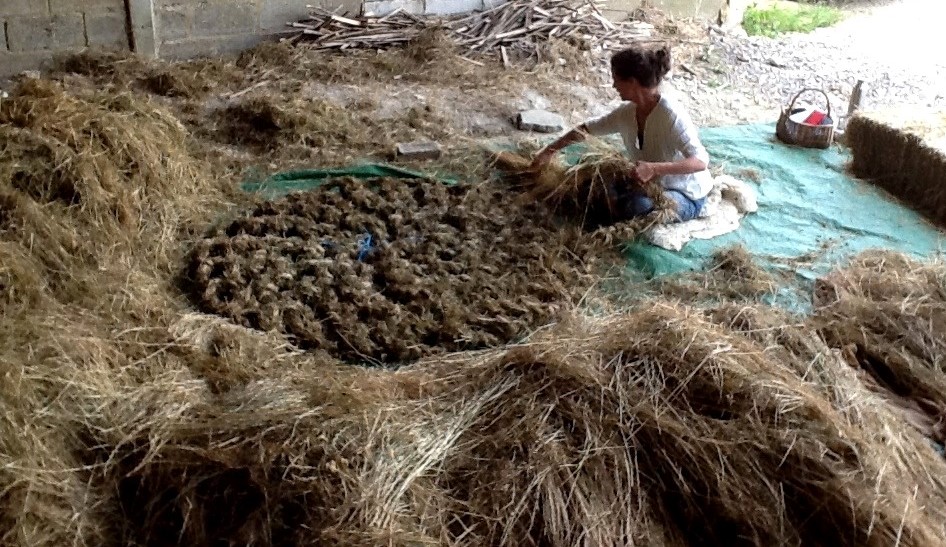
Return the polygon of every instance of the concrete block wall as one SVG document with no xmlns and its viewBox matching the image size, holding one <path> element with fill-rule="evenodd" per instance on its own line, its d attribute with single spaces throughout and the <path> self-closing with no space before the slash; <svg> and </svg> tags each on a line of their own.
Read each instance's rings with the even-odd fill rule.
<svg viewBox="0 0 946 547">
<path fill-rule="evenodd" d="M 0 0 L 0 79 L 28 69 L 38 68 L 57 53 L 91 47 L 131 50 L 143 55 L 174 59 L 233 52 L 291 31 L 285 24 L 305 18 L 308 4 L 353 15 L 364 13 L 383 15 L 400 8 L 413 14 L 444 15 L 490 8 L 505 0 Z M 715 19 L 731 5 L 745 3 L 750 0 L 650 0 L 674 15 L 693 16 Z M 609 16 L 619 19 L 639 6 L 642 0 L 604 0 L 603 6 Z"/>
<path fill-rule="evenodd" d="M 6 76 L 30 69 L 38 68 L 52 59 L 56 53 L 80 50 L 86 47 L 99 47 L 124 50 L 130 49 L 130 37 L 127 23 L 128 19 L 124 0 L 0 0 L 0 76 Z"/>
<path fill-rule="evenodd" d="M 409 13 L 420 15 L 449 15 L 480 10 L 495 5 L 497 0 L 365 0 L 363 6 L 363 14 L 385 15 L 399 8 Z"/>
<path fill-rule="evenodd" d="M 265 39 L 289 32 L 286 23 L 304 18 L 308 12 L 306 5 L 318 5 L 330 9 L 341 8 L 339 13 L 360 14 L 361 0 L 213 0 L 151 0 L 153 4 L 154 24 L 158 55 L 165 58 L 184 58 L 196 55 L 217 54 L 243 49 Z"/>
<path fill-rule="evenodd" d="M 386 14 L 398 8 L 417 14 L 445 15 L 484 9 L 484 2 L 491 4 L 494 0 L 318 0 L 216 0 L 151 0 L 153 4 L 158 53 L 161 57 L 178 58 L 202 54 L 213 54 L 245 48 L 265 38 L 289 32 L 286 23 L 304 18 L 308 12 L 307 5 L 314 5 L 332 10 L 339 9 L 340 14 L 358 15 L 364 13 Z"/>
</svg>

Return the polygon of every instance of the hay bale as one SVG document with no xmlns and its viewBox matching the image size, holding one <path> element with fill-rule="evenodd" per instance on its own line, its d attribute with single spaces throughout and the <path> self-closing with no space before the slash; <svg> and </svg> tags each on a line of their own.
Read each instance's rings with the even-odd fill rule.
<svg viewBox="0 0 946 547">
<path fill-rule="evenodd" d="M 846 137 L 853 154 L 852 169 L 857 176 L 869 179 L 927 216 L 933 221 L 941 224 L 946 222 L 946 112 L 918 112 L 914 110 L 899 109 L 858 114 L 849 121 Z"/>
</svg>

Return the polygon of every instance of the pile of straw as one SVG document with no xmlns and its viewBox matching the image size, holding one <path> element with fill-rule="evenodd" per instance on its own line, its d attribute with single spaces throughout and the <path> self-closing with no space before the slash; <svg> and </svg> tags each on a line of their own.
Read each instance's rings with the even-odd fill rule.
<svg viewBox="0 0 946 547">
<path fill-rule="evenodd" d="M 920 266 L 895 253 L 875 252 L 861 256 L 849 269 L 836 272 L 819 281 L 815 298 L 819 306 L 814 320 L 825 340 L 836 347 L 843 348 L 850 364 L 862 371 L 866 384 L 894 404 L 908 421 L 933 440 L 942 444 L 946 441 L 946 341 L 942 334 L 946 328 L 946 273 L 941 264 Z"/>
<path fill-rule="evenodd" d="M 747 250 L 741 246 L 734 246 L 715 251 L 705 272 L 697 272 L 690 275 L 655 280 L 656 294 L 671 298 L 678 298 L 688 301 L 696 300 L 702 302 L 755 302 L 764 297 L 774 295 L 779 289 L 779 279 L 776 273 L 768 271 L 757 264 Z M 789 283 L 783 282 L 783 286 Z"/>
<path fill-rule="evenodd" d="M 86 428 L 74 420 L 84 412 L 61 399 L 90 373 L 107 384 L 140 385 L 162 370 L 154 361 L 167 362 L 172 346 L 163 327 L 181 310 L 181 298 L 172 281 L 183 255 L 182 244 L 213 211 L 223 211 L 230 200 L 225 188 L 210 177 L 212 170 L 192 156 L 189 134 L 172 114 L 130 93 L 69 93 L 49 81 L 27 80 L 0 104 L 0 295 L 0 361 L 7 364 L 0 381 L 4 412 L 0 422 L 0 545 L 104 544 L 113 539 L 114 515 L 106 485 L 90 478 L 96 469 L 86 466 L 85 453 L 91 446 Z M 75 404 L 104 411 L 94 399 L 85 398 Z M 177 373 L 188 370 L 179 363 Z"/>
<path fill-rule="evenodd" d="M 167 110 L 139 96 L 98 92 L 71 94 L 48 82 L 31 82 L 0 104 L 0 333 L 0 398 L 0 545 L 426 545 L 678 545 L 697 544 L 928 545 L 946 543 L 946 464 L 918 424 L 890 396 L 941 403 L 945 266 L 917 263 L 892 255 L 869 255 L 825 278 L 813 318 L 795 318 L 759 304 L 718 304 L 703 310 L 658 298 L 619 314 L 588 318 L 575 311 L 516 346 L 432 358 L 397 371 L 348 367 L 320 354 L 297 351 L 281 334 L 254 332 L 217 317 L 193 313 L 175 280 L 187 250 L 206 224 L 242 201 L 193 151 L 191 135 Z M 732 261 L 719 275 L 737 275 L 746 269 Z"/>
<path fill-rule="evenodd" d="M 383 156 L 394 150 L 396 143 L 426 138 L 446 138 L 450 134 L 445 128 L 448 124 L 431 106 L 413 106 L 390 118 L 381 118 L 362 109 L 344 107 L 326 99 L 284 99 L 263 94 L 257 94 L 238 101 L 216 112 L 218 129 L 216 137 L 221 137 L 224 142 L 246 145 L 268 151 L 295 146 L 317 150 L 327 155 L 328 150 L 339 149 L 352 156 L 359 152 Z"/>
<path fill-rule="evenodd" d="M 279 379 L 262 376 L 215 395 L 191 379 L 159 379 L 118 396 L 111 386 L 82 381 L 79 396 L 100 403 L 76 418 L 89 432 L 97 457 L 91 464 L 116 493 L 126 542 L 208 544 L 222 536 L 241 544 L 468 545 L 701 544 L 930 545 L 944 540 L 943 461 L 918 432 L 909 429 L 858 381 L 853 370 L 829 346 L 816 344 L 774 352 L 753 338 L 766 329 L 746 328 L 747 334 L 719 324 L 727 309 L 712 316 L 680 306 L 656 302 L 646 310 L 597 319 L 573 319 L 517 348 L 426 361 L 396 373 L 325 368 L 303 373 L 304 356 L 284 354 Z M 135 413 L 121 400 L 127 396 L 138 402 Z"/>
<path fill-rule="evenodd" d="M 857 176 L 869 179 L 922 212 L 935 222 L 941 223 L 946 222 L 946 176 L 946 112 L 893 111 L 859 114 L 852 118 L 847 128 L 846 139 L 853 153 L 852 169 Z"/>
</svg>

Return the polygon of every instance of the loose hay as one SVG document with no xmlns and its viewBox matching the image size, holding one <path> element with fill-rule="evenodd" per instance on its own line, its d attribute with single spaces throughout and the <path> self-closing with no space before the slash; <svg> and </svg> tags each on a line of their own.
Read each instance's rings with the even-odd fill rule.
<svg viewBox="0 0 946 547">
<path fill-rule="evenodd" d="M 739 245 L 716 250 L 707 265 L 707 271 L 657 281 L 659 293 L 666 296 L 682 298 L 688 301 L 696 300 L 701 303 L 727 301 L 731 302 L 746 301 L 755 301 L 764 296 L 773 294 L 779 289 L 776 276 L 757 265 L 745 248 Z"/>
<path fill-rule="evenodd" d="M 393 150 L 396 142 L 415 140 L 420 137 L 436 139 L 446 135 L 446 122 L 429 106 L 414 106 L 390 118 L 379 117 L 376 113 L 360 112 L 329 100 L 296 98 L 283 100 L 265 95 L 257 95 L 230 105 L 216 112 L 218 127 L 216 134 L 228 143 L 247 145 L 266 150 L 273 150 L 288 146 L 301 146 L 319 151 L 328 156 L 329 151 L 337 150 L 350 156 L 359 153 L 383 156 Z"/>
<path fill-rule="evenodd" d="M 93 480 L 83 454 L 88 438 L 74 419 L 82 410 L 54 411 L 64 382 L 75 382 L 77 370 L 93 371 L 118 386 L 146 382 L 155 368 L 136 366 L 168 350 L 151 336 L 180 297 L 168 294 L 174 262 L 181 260 L 181 240 L 187 238 L 187 222 L 226 205 L 225 191 L 216 184 L 197 184 L 196 173 L 209 170 L 189 153 L 189 134 L 170 112 L 132 94 L 95 91 L 68 94 L 58 83 L 26 79 L 0 106 L 0 284 L 4 284 L 0 307 L 0 360 L 6 367 L 0 383 L 4 414 L 0 422 L 0 545 L 100 545 L 115 542 L 115 505 L 102 484 Z M 110 353 L 111 363 L 100 362 L 95 356 Z M 97 402 L 88 399 L 79 404 L 98 409 Z"/>
<path fill-rule="evenodd" d="M 919 264 L 891 254 L 864 256 L 821 282 L 812 319 L 791 316 L 759 304 L 723 302 L 699 310 L 656 298 L 620 315 L 566 319 L 519 346 L 433 357 L 397 371 L 342 366 L 322 353 L 301 351 L 280 334 L 241 327 L 218 317 L 194 313 L 173 281 L 186 250 L 212 217 L 232 216 L 229 183 L 192 154 L 191 134 L 167 110 L 140 96 L 102 91 L 71 93 L 49 83 L 31 83 L 0 104 L 0 285 L 0 359 L 5 365 L 0 384 L 0 545 L 361 545 L 686 545 L 690 544 L 933 545 L 946 544 L 946 463 L 933 447 L 942 408 L 944 265 Z M 748 270 L 737 260 L 735 268 L 717 269 L 719 277 Z M 903 412 L 903 400 L 916 400 L 922 413 Z"/>
<path fill-rule="evenodd" d="M 74 94 L 65 92 L 61 86 L 44 80 L 26 80 L 0 107 L 0 202 L 0 228 L 5 240 L 22 246 L 26 255 L 44 265 L 40 278 L 60 298 L 83 298 L 98 294 L 102 273 L 95 271 L 115 262 L 130 265 L 129 253 L 135 254 L 166 275 L 174 270 L 168 256 L 177 251 L 180 239 L 187 236 L 178 222 L 183 218 L 205 214 L 208 205 L 218 207 L 223 202 L 219 185 L 199 183 L 197 174 L 208 167 L 191 155 L 189 131 L 168 111 L 131 94 L 98 93 Z"/>
<path fill-rule="evenodd" d="M 862 369 L 869 379 L 868 385 L 894 402 L 920 431 L 941 445 L 946 441 L 946 338 L 946 278 L 941 266 L 924 266 L 895 253 L 876 252 L 863 255 L 848 268 L 821 279 L 816 288 L 816 323 L 828 342 L 836 347 L 844 348 L 851 365 Z"/>
<path fill-rule="evenodd" d="M 261 205 L 246 218 L 238 219 L 214 232 L 197 245 L 187 274 L 194 282 L 195 301 L 206 311 L 223 314 L 248 327 L 285 332 L 302 347 L 326 350 L 345 359 L 367 359 L 383 362 L 402 362 L 445 350 L 452 351 L 497 346 L 547 323 L 554 315 L 554 310 L 577 300 L 590 284 L 593 248 L 576 235 L 555 225 L 543 207 L 518 207 L 499 189 L 488 186 L 450 186 L 427 180 L 377 179 L 337 179 L 315 189 Z"/>
<path fill-rule="evenodd" d="M 942 541 L 942 493 L 923 474 L 940 475 L 946 465 L 930 448 L 917 443 L 901 445 L 925 468 L 910 473 L 888 455 L 887 444 L 859 429 L 861 422 L 848 415 L 852 405 L 877 403 L 845 400 L 841 411 L 823 392 L 824 386 L 803 380 L 752 339 L 708 321 L 699 311 L 657 303 L 648 310 L 595 320 L 575 320 L 513 349 L 428 360 L 396 373 L 324 373 L 319 379 L 291 374 L 279 381 L 259 381 L 181 411 L 159 423 L 141 422 L 138 436 L 125 438 L 111 470 L 130 493 L 120 501 L 136 541 L 159 545 L 180 541 L 202 545 L 214 538 L 269 544 L 439 544 L 474 545 L 697 544 L 926 545 Z M 114 446 L 119 432 L 98 428 L 101 445 Z M 940 501 L 922 507 L 913 502 L 918 497 Z"/>
<path fill-rule="evenodd" d="M 132 87 L 152 94 L 170 98 L 197 99 L 202 98 L 219 85 L 232 84 L 238 77 L 234 70 L 222 63 L 202 59 L 176 63 L 169 63 L 150 60 L 125 52 L 115 52 L 104 50 L 85 50 L 80 52 L 66 55 L 59 59 L 53 68 L 54 73 L 62 75 L 68 74 L 85 76 L 94 80 L 97 85 L 114 86 L 118 88 Z"/>
<path fill-rule="evenodd" d="M 846 134 L 847 141 L 852 150 L 853 159 L 851 167 L 857 176 L 869 179 L 923 213 L 935 222 L 946 223 L 946 133 L 946 115 L 942 112 L 925 112 L 906 111 L 902 110 L 859 114 L 850 120 Z"/>
</svg>

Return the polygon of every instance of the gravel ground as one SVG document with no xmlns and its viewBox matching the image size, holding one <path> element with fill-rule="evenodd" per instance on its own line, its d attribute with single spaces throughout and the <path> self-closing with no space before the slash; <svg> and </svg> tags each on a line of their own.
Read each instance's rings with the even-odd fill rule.
<svg viewBox="0 0 946 547">
<path fill-rule="evenodd" d="M 897 2 L 850 10 L 847 18 L 836 26 L 818 30 L 812 33 L 787 35 L 774 39 L 747 36 L 740 29 L 728 33 L 714 27 L 708 27 L 696 54 L 678 64 L 670 85 L 689 102 L 694 117 L 702 126 L 755 121 L 775 121 L 781 108 L 801 89 L 811 87 L 826 90 L 839 117 L 846 113 L 849 97 L 856 80 L 864 79 L 864 108 L 906 105 L 946 108 L 946 34 L 941 27 L 946 8 L 934 0 L 902 0 Z M 824 100 L 812 95 L 812 102 Z"/>
</svg>

